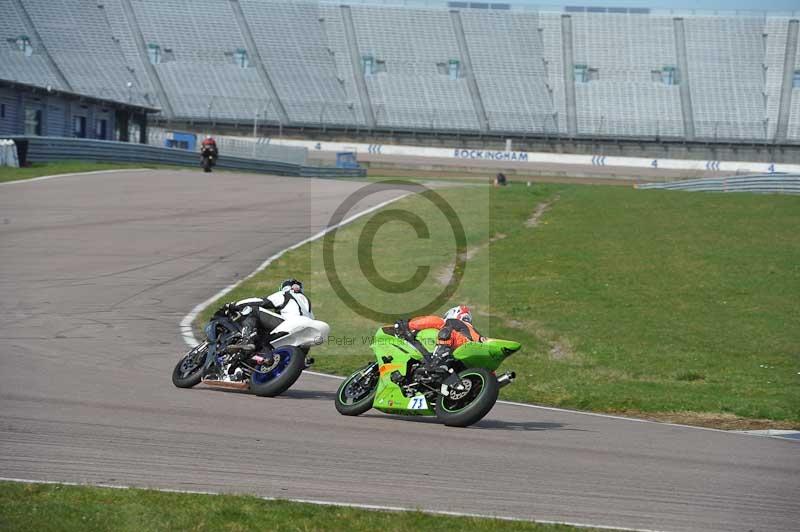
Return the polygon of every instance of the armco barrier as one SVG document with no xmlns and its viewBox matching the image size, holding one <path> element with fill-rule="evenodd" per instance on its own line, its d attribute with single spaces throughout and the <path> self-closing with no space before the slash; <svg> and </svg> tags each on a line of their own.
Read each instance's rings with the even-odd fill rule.
<svg viewBox="0 0 800 532">
<path fill-rule="evenodd" d="M 110 141 L 56 137 L 25 136 L 12 138 L 16 141 L 28 141 L 27 162 L 51 162 L 69 160 L 175 165 L 193 167 L 199 167 L 200 162 L 198 153 L 139 144 Z M 221 169 L 238 170 L 284 176 L 311 177 L 363 177 L 367 172 L 363 169 L 343 169 L 328 167 L 320 167 L 226 156 L 221 152 L 217 167 Z"/>
<path fill-rule="evenodd" d="M 761 175 L 737 176 L 698 179 L 663 183 L 655 183 L 636 185 L 637 189 L 659 189 L 693 191 L 724 192 L 778 193 L 793 194 L 800 194 L 800 174 L 765 174 Z"/>
<path fill-rule="evenodd" d="M 213 135 L 221 153 L 230 156 L 248 159 L 254 159 L 287 163 L 291 164 L 306 165 L 308 157 L 308 149 L 303 147 L 289 146 L 283 146 L 269 143 L 267 139 L 244 138 L 221 135 Z M 148 131 L 148 145 L 159 147 L 167 147 L 165 143 L 168 139 L 174 139 L 177 132 L 160 128 L 150 127 Z M 188 133 L 196 136 L 198 143 L 204 136 L 198 133 Z"/>
</svg>

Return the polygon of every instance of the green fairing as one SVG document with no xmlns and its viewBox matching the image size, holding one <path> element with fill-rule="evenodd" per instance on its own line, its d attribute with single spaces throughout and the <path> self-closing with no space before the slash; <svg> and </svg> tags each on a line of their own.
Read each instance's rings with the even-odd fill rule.
<svg viewBox="0 0 800 532">
<path fill-rule="evenodd" d="M 375 336 L 372 348 L 376 356 L 380 371 L 380 376 L 373 407 L 387 413 L 410 415 L 432 416 L 436 414 L 421 393 L 411 398 L 404 396 L 399 386 L 391 381 L 391 374 L 396 371 L 405 376 L 408 368 L 408 362 L 413 359 L 422 360 L 422 354 L 407 341 L 385 332 L 383 328 L 379 328 Z M 506 357 L 520 349 L 520 343 L 510 341 L 489 339 L 485 342 L 468 342 L 454 351 L 453 356 L 469 367 L 482 367 L 490 371 L 495 371 Z M 425 329 L 417 333 L 417 340 L 430 352 L 436 347 L 438 329 Z M 384 358 L 392 357 L 389 362 L 384 362 Z"/>
<path fill-rule="evenodd" d="M 500 365 L 506 357 L 520 349 L 521 344 L 512 341 L 488 339 L 487 341 L 481 343 L 475 342 L 469 342 L 456 349 L 452 354 L 456 359 L 460 360 L 468 367 L 481 367 L 494 372 Z"/>
</svg>

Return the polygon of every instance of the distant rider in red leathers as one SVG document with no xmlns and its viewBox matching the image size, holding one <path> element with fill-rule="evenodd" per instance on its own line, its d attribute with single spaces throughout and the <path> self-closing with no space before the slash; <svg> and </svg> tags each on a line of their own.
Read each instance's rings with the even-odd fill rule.
<svg viewBox="0 0 800 532">
<path fill-rule="evenodd" d="M 201 144 L 201 154 L 205 154 L 203 153 L 208 149 L 210 154 L 217 158 L 218 156 L 218 148 L 215 139 L 209 135 L 205 137 Z"/>
<path fill-rule="evenodd" d="M 212 166 L 215 166 L 218 159 L 218 150 L 216 142 L 211 136 L 207 136 L 202 142 L 200 152 L 204 170 L 206 172 L 210 172 Z M 204 164 L 207 158 L 208 164 Z"/>
</svg>

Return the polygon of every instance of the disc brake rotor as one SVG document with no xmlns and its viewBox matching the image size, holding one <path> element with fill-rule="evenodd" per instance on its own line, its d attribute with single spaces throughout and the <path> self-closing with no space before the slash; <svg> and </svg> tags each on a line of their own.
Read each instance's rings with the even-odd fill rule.
<svg viewBox="0 0 800 532">
<path fill-rule="evenodd" d="M 461 379 L 461 385 L 463 386 L 463 390 L 458 391 L 452 388 L 449 396 L 451 400 L 460 400 L 468 394 L 472 387 L 472 381 L 468 379 Z"/>
<path fill-rule="evenodd" d="M 357 400 L 367 394 L 369 389 L 368 387 L 370 380 L 368 375 L 366 375 L 349 383 L 345 389 L 345 396 L 350 400 Z"/>
<path fill-rule="evenodd" d="M 264 373 L 271 371 L 277 367 L 280 360 L 280 356 L 272 355 L 270 359 L 265 360 L 259 367 L 259 372 Z"/>
</svg>

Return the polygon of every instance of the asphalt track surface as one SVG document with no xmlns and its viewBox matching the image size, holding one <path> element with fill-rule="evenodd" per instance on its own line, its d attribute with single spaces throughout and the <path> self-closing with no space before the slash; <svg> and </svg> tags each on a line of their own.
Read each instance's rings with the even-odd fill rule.
<svg viewBox="0 0 800 532">
<path fill-rule="evenodd" d="M 189 171 L 101 173 L 0 186 L 0 476 L 5 478 L 96 483 L 204 491 L 250 493 L 262 496 L 404 507 L 654 530 L 795 531 L 800 520 L 800 444 L 790 441 L 512 405 L 498 405 L 480 424 L 468 429 L 452 429 L 424 420 L 390 417 L 374 412 L 354 419 L 339 416 L 332 405 L 337 379 L 305 374 L 285 396 L 271 399 L 199 386 L 189 391 L 172 387 L 170 373 L 184 347 L 177 324 L 193 306 L 257 267 L 266 257 L 321 230 L 340 201 L 363 184 Z M 374 204 L 391 196 L 387 193 L 368 198 Z"/>
</svg>

